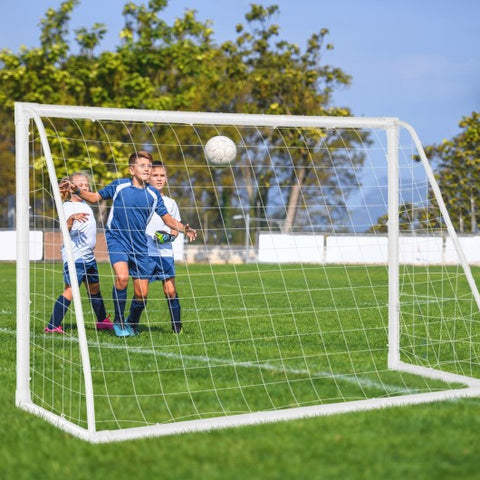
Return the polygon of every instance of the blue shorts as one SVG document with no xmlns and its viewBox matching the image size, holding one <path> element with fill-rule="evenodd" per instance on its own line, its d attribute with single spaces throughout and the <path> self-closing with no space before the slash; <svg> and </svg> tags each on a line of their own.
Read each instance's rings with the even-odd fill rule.
<svg viewBox="0 0 480 480">
<path fill-rule="evenodd" d="M 124 262 L 128 264 L 129 274 L 133 279 L 149 279 L 152 271 L 152 264 L 148 255 L 139 251 L 133 252 L 131 247 L 127 249 L 123 243 L 118 241 L 117 239 L 110 236 L 106 236 L 108 250 L 109 254 L 110 262 L 112 266 L 116 263 L 120 262 Z"/>
<path fill-rule="evenodd" d="M 90 284 L 99 283 L 99 278 L 97 264 L 95 260 L 90 262 L 86 263 L 82 261 L 75 262 L 76 271 L 77 279 L 79 286 L 84 282 Z M 63 268 L 63 273 L 64 283 L 69 286 L 71 286 L 71 282 L 67 263 L 64 263 Z"/>
<path fill-rule="evenodd" d="M 158 280 L 162 281 L 171 278 L 175 277 L 175 273 L 174 258 L 172 257 L 150 256 L 151 268 L 151 273 L 150 282 Z"/>
</svg>

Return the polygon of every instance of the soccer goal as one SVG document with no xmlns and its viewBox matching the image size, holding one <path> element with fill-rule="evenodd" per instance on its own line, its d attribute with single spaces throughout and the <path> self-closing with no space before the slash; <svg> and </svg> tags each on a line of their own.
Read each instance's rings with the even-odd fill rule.
<svg viewBox="0 0 480 480">
<path fill-rule="evenodd" d="M 457 236 L 433 172 L 413 127 L 395 118 L 313 117 L 132 110 L 19 103 L 15 104 L 17 200 L 17 371 L 16 404 L 78 437 L 96 443 L 285 420 L 480 395 L 479 316 L 480 297 L 473 276 L 480 249 L 477 236 Z M 196 242 L 175 241 L 176 287 L 180 298 L 183 333 L 173 334 L 161 281 L 151 282 L 147 306 L 140 320 L 140 335 L 125 338 L 97 329 L 85 288 L 72 278 L 73 302 L 63 322 L 64 334 L 44 333 L 56 299 L 63 289 L 62 261 L 59 252 L 64 242 L 70 271 L 75 269 L 58 183 L 60 179 L 79 171 L 88 173 L 94 192 L 116 179 L 128 176 L 128 155 L 145 149 L 169 168 L 165 194 L 177 201 L 183 221 L 198 229 Z M 98 229 L 96 251 L 101 289 L 108 312 L 113 313 L 112 288 L 114 278 L 103 236 L 110 205 L 105 201 L 93 206 Z M 229 143 L 228 158 L 214 149 L 207 161 L 204 146 L 215 135 Z M 42 240 L 42 259 L 31 259 L 32 231 Z M 129 283 L 127 309 L 134 291 Z"/>
</svg>

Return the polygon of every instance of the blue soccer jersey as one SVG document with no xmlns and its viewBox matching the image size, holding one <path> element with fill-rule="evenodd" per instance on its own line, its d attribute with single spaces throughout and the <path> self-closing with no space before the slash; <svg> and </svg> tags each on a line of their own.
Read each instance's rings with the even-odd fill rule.
<svg viewBox="0 0 480 480">
<path fill-rule="evenodd" d="M 97 192 L 104 199 L 111 199 L 113 200 L 107 223 L 107 235 L 122 244 L 126 252 L 133 253 L 140 252 L 142 253 L 147 251 L 147 242 L 145 232 L 147 224 L 154 213 L 162 216 L 168 213 L 161 196 L 157 190 L 149 186 L 143 188 L 133 186 L 131 179 L 118 179 Z"/>
</svg>

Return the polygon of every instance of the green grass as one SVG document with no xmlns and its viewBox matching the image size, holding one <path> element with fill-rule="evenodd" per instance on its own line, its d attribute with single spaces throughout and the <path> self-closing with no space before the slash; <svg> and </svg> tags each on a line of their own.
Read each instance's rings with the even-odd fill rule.
<svg viewBox="0 0 480 480">
<path fill-rule="evenodd" d="M 292 266 L 287 276 L 293 287 L 285 294 L 285 277 L 270 266 L 252 272 L 252 266 L 216 267 L 214 281 L 207 266 L 188 266 L 188 273 L 181 267 L 178 274 L 186 332 L 178 338 L 170 333 L 160 286 L 154 285 L 142 335 L 124 342 L 104 332 L 97 336 L 87 312 L 87 335 L 91 344 L 94 381 L 99 390 L 96 402 L 114 403 L 103 410 L 100 428 L 140 424 L 138 404 L 125 402 L 125 392 L 150 393 L 161 386 L 162 396 L 140 398 L 141 410 L 157 422 L 211 415 L 337 401 L 340 395 L 347 399 L 365 398 L 363 384 L 333 382 L 320 376 L 309 382 L 302 371 L 316 372 L 329 366 L 346 374 L 378 379 L 379 386 L 396 385 L 428 391 L 444 385 L 386 371 L 385 269 L 333 269 L 328 276 L 301 271 Z M 0 264 L 1 313 L 0 352 L 2 415 L 0 419 L 0 478 L 154 478 L 256 479 L 371 478 L 404 479 L 479 478 L 477 457 L 480 401 L 475 399 L 350 414 L 94 446 L 80 441 L 14 406 L 15 378 L 15 265 Z M 418 314 L 404 317 L 405 354 L 424 364 L 434 364 L 444 357 L 453 371 L 477 368 L 460 361 L 468 342 L 471 350 L 476 316 L 463 314 L 458 302 L 435 305 L 416 301 L 411 308 Z M 71 378 L 70 389 L 83 393 L 74 324 L 67 318 L 73 340 L 47 338 L 40 332 L 52 306 L 50 299 L 36 298 L 32 305 L 34 360 L 51 362 L 42 371 Z M 84 417 L 79 396 L 62 394 L 62 389 L 41 378 L 40 370 L 33 375 L 34 392 L 55 408 L 66 410 L 71 417 Z M 54 265 L 50 275 L 35 276 L 37 289 L 54 298 L 59 292 L 59 265 Z M 433 319 L 440 309 L 443 314 L 467 319 L 456 323 L 456 332 L 446 331 L 447 323 L 428 325 L 417 320 L 428 314 Z M 337 289 L 333 295 L 326 295 L 327 282 L 344 282 L 346 277 L 372 289 Z M 239 366 L 254 359 L 258 365 L 278 365 L 283 358 L 287 371 Z M 446 298 L 458 287 L 458 283 L 441 286 Z M 452 338 L 454 332 L 457 340 L 449 348 L 438 339 Z M 418 288 L 424 281 L 421 270 L 414 272 Z M 131 354 L 132 350 L 146 351 L 147 347 L 158 355 Z M 346 310 L 339 316 L 332 308 L 335 302 Z M 347 309 L 353 303 L 363 312 L 360 316 Z M 125 365 L 136 373 L 127 377 Z M 108 275 L 108 266 L 102 265 L 102 274 Z M 313 299 L 305 287 L 318 293 Z M 268 295 L 259 294 L 268 284 Z M 197 357 L 208 357 L 210 362 L 199 361 Z M 352 353 L 346 361 L 346 345 Z M 108 390 L 110 400 L 100 396 Z M 368 395 L 386 394 L 372 390 Z M 372 306 L 372 290 L 377 298 Z M 368 326 L 368 336 L 360 326 Z M 155 378 L 159 369 L 162 382 Z M 52 362 L 52 351 L 59 357 Z"/>
</svg>

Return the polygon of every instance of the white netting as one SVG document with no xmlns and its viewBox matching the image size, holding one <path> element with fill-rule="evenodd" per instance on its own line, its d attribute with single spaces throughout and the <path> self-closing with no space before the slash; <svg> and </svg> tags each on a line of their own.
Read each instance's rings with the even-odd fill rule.
<svg viewBox="0 0 480 480">
<path fill-rule="evenodd" d="M 95 429 L 100 431 L 331 404 L 449 390 L 460 385 L 388 369 L 389 318 L 388 241 L 386 222 L 388 192 L 387 139 L 384 129 L 335 127 L 267 127 L 223 122 L 214 123 L 75 119 L 43 118 L 58 179 L 81 170 L 90 174 L 93 190 L 98 190 L 118 176 L 128 176 L 127 159 L 131 152 L 145 149 L 168 166 L 169 180 L 166 193 L 177 201 L 183 221 L 198 229 L 198 241 L 176 246 L 176 284 L 181 303 L 183 334 L 172 335 L 169 313 L 160 281 L 151 284 L 147 307 L 141 318 L 141 335 L 124 339 L 95 329 L 95 318 L 83 285 L 80 289 L 93 388 Z M 398 146 L 399 262 L 399 359 L 405 363 L 478 378 L 478 309 L 426 177 L 411 137 L 403 132 Z M 59 256 L 62 241 L 43 149 L 35 123 L 30 121 L 30 229 L 44 231 L 44 260 L 30 263 L 30 385 L 33 403 L 80 427 L 87 428 L 86 394 L 74 303 L 64 321 L 65 335 L 43 334 L 56 299 L 63 288 L 62 265 Z M 109 203 L 95 206 L 98 227 L 97 256 L 103 297 L 109 312 L 113 313 L 111 293 L 113 276 L 103 235 Z M 235 142 L 238 156 L 232 164 L 218 168 L 205 161 L 203 146 L 214 135 L 225 135 Z M 480 250 L 471 238 L 460 239 L 472 261 Z M 127 313 L 134 289 L 129 285 Z"/>
</svg>

